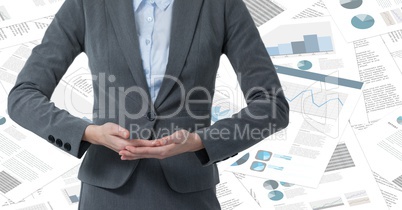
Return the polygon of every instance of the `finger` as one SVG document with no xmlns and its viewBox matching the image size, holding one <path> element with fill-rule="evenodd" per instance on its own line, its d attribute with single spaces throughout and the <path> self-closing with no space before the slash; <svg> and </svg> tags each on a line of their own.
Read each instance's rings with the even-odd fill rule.
<svg viewBox="0 0 402 210">
<path fill-rule="evenodd" d="M 169 146 L 160 147 L 139 147 L 127 146 L 126 149 L 128 151 L 134 155 L 138 157 L 147 158 L 159 158 L 166 155 L 171 147 L 168 147 L 174 145 L 168 145 Z"/>
<path fill-rule="evenodd" d="M 119 152 L 120 157 L 121 155 L 121 160 L 134 160 L 139 159 L 139 157 L 130 152 L 126 150 L 123 150 Z"/>
<path fill-rule="evenodd" d="M 168 136 L 166 137 L 162 137 L 164 138 L 157 139 L 152 142 L 154 146 L 164 146 L 170 144 L 172 144 L 174 141 L 170 138 L 172 137 Z"/>
<path fill-rule="evenodd" d="M 188 136 L 185 132 L 181 131 L 178 131 L 172 134 L 173 135 L 168 136 L 155 140 L 154 144 L 157 146 L 161 146 L 173 144 L 180 144 L 185 141 Z"/>
<path fill-rule="evenodd" d="M 130 140 L 129 142 L 129 146 L 140 147 L 151 147 L 155 146 L 154 141 L 149 140 L 135 139 L 134 140 Z"/>
<path fill-rule="evenodd" d="M 109 130 L 109 134 L 120 137 L 120 138 L 127 139 L 129 138 L 129 131 L 126 129 L 117 124 L 113 123 L 107 123 L 106 125 L 108 126 Z"/>
<path fill-rule="evenodd" d="M 159 155 L 152 154 L 146 153 L 139 154 L 137 153 L 133 153 L 128 150 L 123 150 L 119 152 L 119 155 L 123 156 L 120 158 L 123 160 L 134 160 L 144 158 L 159 158 Z M 132 150 L 134 151 L 133 148 Z"/>
</svg>

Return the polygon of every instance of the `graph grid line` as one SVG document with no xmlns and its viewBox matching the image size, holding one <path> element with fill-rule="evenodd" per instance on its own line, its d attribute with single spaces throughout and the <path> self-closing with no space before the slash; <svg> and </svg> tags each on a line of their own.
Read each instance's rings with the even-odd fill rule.
<svg viewBox="0 0 402 210">
<path fill-rule="evenodd" d="M 332 119 L 336 120 L 339 116 L 339 114 L 347 98 L 347 94 L 337 92 L 330 90 L 324 90 L 317 88 L 309 87 L 302 85 L 292 83 L 288 82 L 281 82 L 285 93 L 285 96 L 290 105 L 291 110 L 297 112 L 310 115 L 315 116 Z"/>
</svg>

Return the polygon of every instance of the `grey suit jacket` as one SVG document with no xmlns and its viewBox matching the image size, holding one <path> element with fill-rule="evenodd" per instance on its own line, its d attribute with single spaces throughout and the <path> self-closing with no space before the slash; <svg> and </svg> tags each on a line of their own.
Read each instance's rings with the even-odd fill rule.
<svg viewBox="0 0 402 210">
<path fill-rule="evenodd" d="M 79 158 L 87 151 L 79 173 L 79 179 L 89 184 L 106 188 L 117 188 L 123 185 L 135 169 L 139 161 L 121 161 L 117 153 L 102 146 L 94 145 L 81 141 L 82 136 L 89 123 L 55 107 L 49 100 L 56 86 L 76 56 L 82 52 L 87 54 L 91 71 L 94 77 L 94 116 L 93 123 L 101 125 L 107 122 L 114 122 L 132 131 L 131 138 L 153 139 L 172 133 L 178 128 L 194 131 L 201 136 L 205 149 L 195 152 L 191 152 L 160 160 L 164 174 L 171 188 L 179 192 L 193 192 L 213 187 L 219 182 L 217 169 L 215 163 L 236 154 L 275 132 L 287 126 L 289 108 L 284 96 L 275 70 L 247 8 L 241 0 L 175 0 L 173 10 L 170 51 L 166 73 L 159 93 L 155 102 L 151 102 L 143 70 L 133 12 L 132 0 L 66 0 L 48 29 L 40 45 L 35 47 L 9 96 L 8 112 L 13 120 L 69 153 Z M 220 57 L 223 53 L 227 55 L 239 77 L 240 86 L 245 94 L 248 106 L 230 118 L 221 120 L 210 126 L 211 99 L 207 96 L 213 96 L 216 75 Z M 249 135 L 240 136 L 236 129 L 241 131 L 246 128 L 265 130 L 261 136 Z M 115 79 L 100 79 L 114 74 Z M 265 129 L 274 124 L 275 130 Z M 251 115 L 268 117 L 259 119 Z M 168 132 L 149 132 L 163 130 Z M 220 137 L 224 132 L 225 138 Z M 202 87 L 197 90 L 193 87 Z"/>
</svg>

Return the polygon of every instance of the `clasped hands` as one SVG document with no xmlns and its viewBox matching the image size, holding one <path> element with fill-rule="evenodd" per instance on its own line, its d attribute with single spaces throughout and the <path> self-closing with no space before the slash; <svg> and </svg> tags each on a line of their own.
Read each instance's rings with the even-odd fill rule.
<svg viewBox="0 0 402 210">
<path fill-rule="evenodd" d="M 201 140 L 198 134 L 189 132 L 185 130 L 179 130 L 168 136 L 158 139 L 153 140 L 129 139 L 129 131 L 114 123 L 106 123 L 103 125 L 90 125 L 87 127 L 83 136 L 83 140 L 93 144 L 102 145 L 116 152 L 121 156 L 121 160 L 135 160 L 145 158 L 153 158 L 162 159 L 184 153 L 189 152 L 193 152 L 204 148 Z"/>
</svg>

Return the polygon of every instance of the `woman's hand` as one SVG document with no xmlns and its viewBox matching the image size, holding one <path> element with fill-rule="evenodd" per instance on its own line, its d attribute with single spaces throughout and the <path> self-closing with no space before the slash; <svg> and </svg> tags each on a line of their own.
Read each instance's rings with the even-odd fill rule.
<svg viewBox="0 0 402 210">
<path fill-rule="evenodd" d="M 141 144 L 136 146 L 134 145 L 129 145 L 119 152 L 122 160 L 134 160 L 144 158 L 152 158 L 163 159 L 169 157 L 187 152 L 193 152 L 204 148 L 201 139 L 197 133 L 191 133 L 185 130 L 180 130 L 167 137 L 165 137 L 151 141 L 148 141 L 152 144 L 150 145 Z"/>
<path fill-rule="evenodd" d="M 137 147 L 152 147 L 156 146 L 151 141 L 147 140 L 129 140 L 129 132 L 127 129 L 123 128 L 117 124 L 113 123 L 106 123 L 100 126 L 98 125 L 89 125 L 86 129 L 82 140 L 98 145 L 102 145 L 118 153 L 123 150 L 128 146 Z"/>
</svg>

